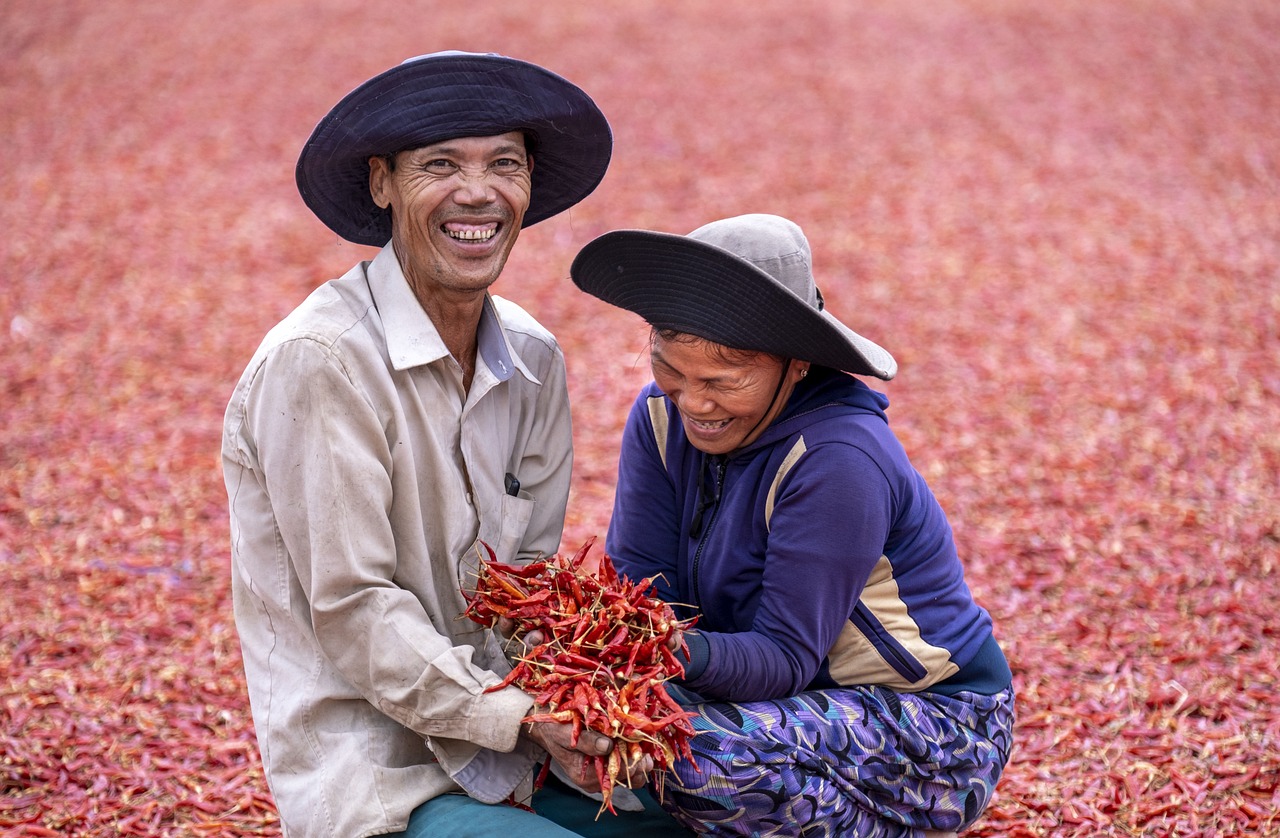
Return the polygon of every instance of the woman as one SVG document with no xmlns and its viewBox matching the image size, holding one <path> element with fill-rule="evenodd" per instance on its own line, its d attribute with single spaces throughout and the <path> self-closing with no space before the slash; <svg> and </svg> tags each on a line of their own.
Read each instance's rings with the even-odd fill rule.
<svg viewBox="0 0 1280 838">
<path fill-rule="evenodd" d="M 914 836 L 953 832 L 971 825 L 987 804 L 1010 753 L 1014 701 L 1008 664 L 992 633 L 991 616 L 972 600 L 945 515 L 886 422 L 887 399 L 853 375 L 890 379 L 897 369 L 890 354 L 826 313 L 812 276 L 809 244 L 796 224 L 776 216 L 750 215 L 713 222 L 684 237 L 640 230 L 610 232 L 588 244 L 573 262 L 572 279 L 586 292 L 641 315 L 652 327 L 651 360 L 654 381 L 639 394 L 628 419 L 621 448 L 616 499 L 606 549 L 620 569 L 635 580 L 656 576 L 659 594 L 698 622 L 685 635 L 689 649 L 681 688 L 697 713 L 694 763 L 680 762 L 664 777 L 663 806 L 694 831 L 724 835 Z"/>
</svg>

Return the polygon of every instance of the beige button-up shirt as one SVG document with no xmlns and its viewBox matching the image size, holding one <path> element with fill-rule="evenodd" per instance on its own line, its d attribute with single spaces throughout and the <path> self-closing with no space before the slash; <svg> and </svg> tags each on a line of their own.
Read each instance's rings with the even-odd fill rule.
<svg viewBox="0 0 1280 838">
<path fill-rule="evenodd" d="M 552 335 L 514 303 L 489 296 L 479 327 L 477 367 L 470 391 L 464 394 L 461 371 L 412 293 L 389 244 L 373 260 L 322 286 L 265 337 L 234 391 L 225 418 L 222 455 L 230 508 L 234 607 L 254 720 L 267 777 L 288 836 L 349 838 L 403 829 L 413 808 L 438 794 L 461 789 L 484 802 L 500 802 L 515 790 L 526 791 L 539 750 L 517 733 L 532 700 L 516 687 L 485 694 L 510 669 L 492 633 L 465 619 L 462 592 L 483 540 L 505 561 L 553 554 L 559 547 L 571 472 L 571 428 L 564 359 Z M 505 475 L 519 479 L 519 496 L 506 493 Z"/>
</svg>

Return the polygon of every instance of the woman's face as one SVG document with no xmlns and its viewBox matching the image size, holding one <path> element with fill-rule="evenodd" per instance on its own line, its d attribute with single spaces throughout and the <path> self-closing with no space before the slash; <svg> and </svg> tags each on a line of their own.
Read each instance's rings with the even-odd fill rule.
<svg viewBox="0 0 1280 838">
<path fill-rule="evenodd" d="M 808 364 L 804 362 L 788 362 L 770 354 L 729 349 L 702 339 L 684 335 L 667 338 L 655 333 L 651 347 L 651 366 L 655 382 L 678 409 L 687 437 L 695 447 L 708 454 L 727 454 L 755 441 L 782 410 Z"/>
</svg>

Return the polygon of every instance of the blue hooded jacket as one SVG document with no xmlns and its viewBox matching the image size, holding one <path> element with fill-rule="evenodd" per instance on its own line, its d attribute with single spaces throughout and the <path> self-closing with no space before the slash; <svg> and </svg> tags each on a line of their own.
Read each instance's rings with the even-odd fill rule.
<svg viewBox="0 0 1280 838">
<path fill-rule="evenodd" d="M 852 376 L 813 366 L 810 376 L 798 383 L 783 413 L 750 445 L 724 456 L 709 456 L 690 445 L 676 409 L 653 383 L 641 391 L 629 415 L 622 442 L 616 497 L 605 548 L 623 574 L 637 580 L 656 576 L 657 593 L 684 617 L 697 615 L 683 685 L 706 698 L 745 701 L 786 697 L 804 690 L 866 684 L 907 691 L 995 693 L 1011 684 L 1010 668 L 992 634 L 992 618 L 974 600 L 966 584 L 946 516 L 889 427 L 885 412 L 889 400 Z"/>
</svg>

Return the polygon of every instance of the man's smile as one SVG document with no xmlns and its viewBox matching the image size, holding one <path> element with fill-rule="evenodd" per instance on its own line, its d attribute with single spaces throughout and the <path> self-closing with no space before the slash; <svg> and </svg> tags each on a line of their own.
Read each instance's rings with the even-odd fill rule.
<svg viewBox="0 0 1280 838">
<path fill-rule="evenodd" d="M 495 222 L 485 225 L 445 225 L 443 229 L 449 237 L 459 241 L 468 242 L 487 242 L 496 235 L 499 225 Z"/>
</svg>

